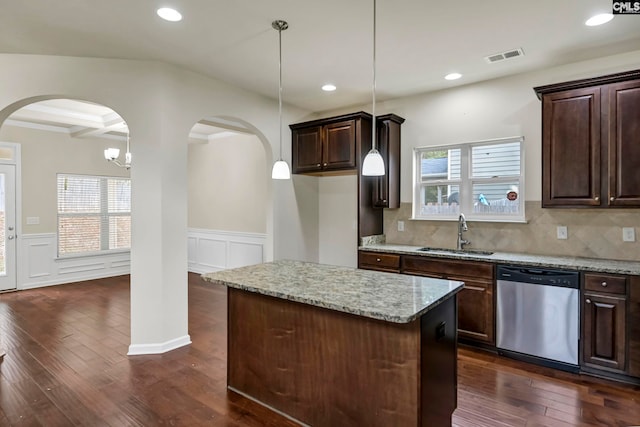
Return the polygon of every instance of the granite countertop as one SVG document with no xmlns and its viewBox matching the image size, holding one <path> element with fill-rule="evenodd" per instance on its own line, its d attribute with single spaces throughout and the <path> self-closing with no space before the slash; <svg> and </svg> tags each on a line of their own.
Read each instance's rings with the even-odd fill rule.
<svg viewBox="0 0 640 427">
<path fill-rule="evenodd" d="M 386 243 L 371 243 L 359 247 L 359 250 L 424 256 L 466 260 L 485 261 L 495 263 L 515 264 L 527 266 L 568 269 L 590 272 L 608 273 L 634 275 L 640 275 L 640 262 L 634 261 L 613 260 L 577 257 L 557 256 L 502 252 L 494 252 L 490 255 L 476 254 L 472 250 L 467 253 L 428 251 L 418 251 L 424 246 L 397 245 Z"/>
<path fill-rule="evenodd" d="M 204 280 L 221 284 L 234 288 L 371 318 L 397 323 L 409 323 L 455 294 L 463 288 L 463 282 L 379 272 L 289 260 L 278 261 L 216 272 L 202 275 Z"/>
</svg>

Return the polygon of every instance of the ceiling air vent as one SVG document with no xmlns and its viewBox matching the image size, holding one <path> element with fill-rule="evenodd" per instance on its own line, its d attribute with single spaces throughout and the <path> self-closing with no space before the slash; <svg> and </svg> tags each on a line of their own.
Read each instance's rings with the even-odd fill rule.
<svg viewBox="0 0 640 427">
<path fill-rule="evenodd" d="M 485 60 L 489 63 L 493 63 L 522 56 L 525 54 L 521 48 L 518 48 L 507 51 L 490 55 L 485 57 Z"/>
</svg>

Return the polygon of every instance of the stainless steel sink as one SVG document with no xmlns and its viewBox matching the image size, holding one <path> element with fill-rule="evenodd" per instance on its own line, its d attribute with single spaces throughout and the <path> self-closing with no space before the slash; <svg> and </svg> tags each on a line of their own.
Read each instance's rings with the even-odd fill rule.
<svg viewBox="0 0 640 427">
<path fill-rule="evenodd" d="M 444 248 L 425 247 L 418 249 L 418 251 L 427 252 L 439 253 L 458 254 L 481 255 L 488 256 L 493 254 L 495 252 L 481 250 L 471 249 L 463 249 L 461 250 Z"/>
</svg>

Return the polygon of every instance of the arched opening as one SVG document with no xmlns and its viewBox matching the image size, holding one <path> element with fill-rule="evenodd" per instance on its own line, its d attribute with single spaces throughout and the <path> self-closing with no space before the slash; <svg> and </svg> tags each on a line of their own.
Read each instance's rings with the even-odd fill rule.
<svg viewBox="0 0 640 427">
<path fill-rule="evenodd" d="M 15 149 L 15 225 L 7 224 L 6 233 L 12 225 L 17 235 L 15 268 L 17 273 L 13 289 L 24 289 L 129 274 L 130 229 L 131 219 L 129 170 L 106 161 L 104 153 L 105 148 L 120 148 L 122 161 L 127 145 L 128 127 L 124 119 L 110 107 L 88 101 L 50 96 L 40 96 L 21 100 L 0 111 L 0 118 L 4 118 L 0 128 L 0 142 Z"/>
<path fill-rule="evenodd" d="M 200 119 L 190 130 L 188 152 L 188 247 L 189 271 L 202 273 L 254 264 L 270 260 L 272 201 L 270 170 L 272 158 L 271 148 L 266 139 L 255 127 L 237 118 L 216 116 Z"/>
</svg>

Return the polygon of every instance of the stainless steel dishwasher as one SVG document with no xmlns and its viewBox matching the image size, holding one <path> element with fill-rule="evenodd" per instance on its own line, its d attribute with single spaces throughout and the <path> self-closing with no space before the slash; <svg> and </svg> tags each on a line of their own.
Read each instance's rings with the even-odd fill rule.
<svg viewBox="0 0 640 427">
<path fill-rule="evenodd" d="M 579 273 L 576 271 L 530 268 L 518 266 L 500 265 L 497 268 L 497 309 L 496 328 L 498 352 L 505 355 L 552 367 L 570 371 L 578 371 L 579 317 Z"/>
</svg>

